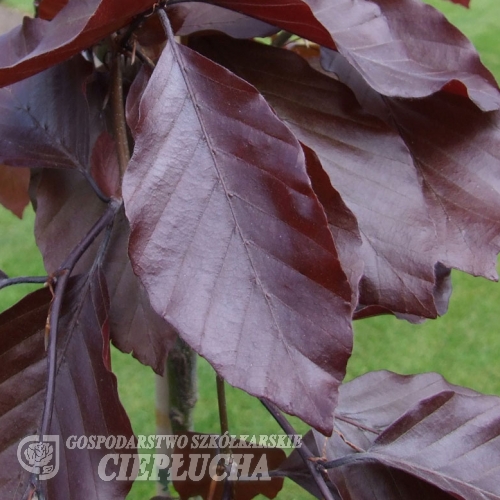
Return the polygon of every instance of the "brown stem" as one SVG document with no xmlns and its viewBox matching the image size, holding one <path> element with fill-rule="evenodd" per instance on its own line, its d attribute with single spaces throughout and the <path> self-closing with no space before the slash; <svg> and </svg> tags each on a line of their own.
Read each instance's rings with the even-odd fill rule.
<svg viewBox="0 0 500 500">
<path fill-rule="evenodd" d="M 123 177 L 130 158 L 125 115 L 123 89 L 123 84 L 122 65 L 123 63 L 121 54 L 115 52 L 113 60 L 111 82 L 111 101 L 114 133 L 117 149 L 118 162 L 120 171 L 120 177 Z"/>
<path fill-rule="evenodd" d="M 197 399 L 196 366 L 196 353 L 179 337 L 174 347 L 169 354 L 167 362 L 167 373 L 169 392 L 169 414 L 173 432 L 177 433 L 189 431 L 193 429 L 193 424 L 192 411 L 196 403 Z"/>
<path fill-rule="evenodd" d="M 227 408 L 226 396 L 225 391 L 225 383 L 223 378 L 216 373 L 216 382 L 218 403 L 219 415 L 220 422 L 221 434 L 229 433 L 228 421 Z M 224 454 L 228 451 L 224 450 Z"/>
</svg>

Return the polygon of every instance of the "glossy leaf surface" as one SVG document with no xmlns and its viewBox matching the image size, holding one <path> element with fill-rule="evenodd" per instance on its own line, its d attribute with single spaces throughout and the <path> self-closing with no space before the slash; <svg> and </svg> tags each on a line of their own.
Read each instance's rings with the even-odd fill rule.
<svg viewBox="0 0 500 500">
<path fill-rule="evenodd" d="M 307 0 L 301 1 L 275 0 L 270 7 L 266 1 L 238 1 L 212 0 L 212 3 L 232 9 L 273 24 L 328 48 L 336 48 L 363 77 L 370 86 L 382 94 L 395 97 L 422 97 L 430 95 L 445 87 L 450 87 L 455 91 L 468 96 L 483 110 L 493 110 L 500 108 L 500 94 L 494 78 L 482 64 L 474 47 L 440 12 L 418 0 L 407 0 L 396 2 L 389 0 Z M 314 17 L 303 6 L 307 4 L 310 8 Z"/>
<path fill-rule="evenodd" d="M 405 0 L 397 2 L 390 0 L 356 0 L 347 3 L 342 0 L 308 0 L 317 18 L 331 33 L 339 51 L 362 76 L 369 86 L 385 96 L 409 98 L 428 96 L 444 88 L 450 91 L 469 96 L 482 110 L 488 111 L 500 108 L 500 94 L 494 77 L 481 63 L 477 52 L 470 41 L 437 10 L 419 0 Z"/>
<path fill-rule="evenodd" d="M 316 4 L 319 6 L 320 2 L 316 2 L 308 5 L 308 2 L 301 0 L 274 0 L 271 3 L 265 0 L 254 0 L 250 2 L 243 0 L 211 0 L 210 3 L 250 16 L 295 34 L 329 48 L 336 48 L 332 38 L 327 28 L 318 21 L 318 17 L 313 14 Z"/>
<path fill-rule="evenodd" d="M 334 391 L 342 378 L 351 347 L 350 311 L 351 291 L 340 265 L 323 210 L 311 188 L 300 144 L 277 118 L 254 88 L 222 68 L 185 47 L 168 45 L 139 103 L 138 122 L 130 123 L 136 142 L 133 157 L 125 175 L 123 191 L 127 216 L 131 223 L 130 253 L 134 268 L 147 290 L 154 309 L 177 328 L 186 342 L 209 361 L 228 382 L 256 395 L 269 398 L 286 411 L 295 414 L 328 432 L 328 416 L 335 404 L 324 405 L 320 387 L 328 387 Z M 307 402 L 297 395 L 304 389 L 308 395 Z M 170 102 L 169 108 L 157 105 L 161 102 Z M 285 369 L 289 375 L 285 381 L 282 376 Z"/>
<path fill-rule="evenodd" d="M 71 57 L 94 44 L 125 25 L 136 15 L 149 9 L 155 3 L 151 0 L 126 0 L 119 2 L 112 0 L 90 0 L 86 1 L 72 0 L 50 22 L 43 19 L 33 19 L 25 17 L 22 25 L 0 37 L 0 87 L 7 85 L 26 78 L 57 64 Z"/>
<path fill-rule="evenodd" d="M 384 119 L 398 131 L 411 153 L 421 181 L 429 212 L 436 227 L 439 247 L 438 260 L 447 266 L 492 279 L 497 279 L 496 257 L 500 249 L 499 226 L 500 214 L 500 151 L 499 112 L 482 113 L 464 97 L 441 92 L 427 99 L 416 101 L 389 99 L 381 96 L 368 87 L 358 73 L 347 65 L 341 57 L 335 57 L 332 70 L 349 85 L 365 108 Z"/>
<path fill-rule="evenodd" d="M 194 33 L 216 31 L 238 38 L 266 37 L 276 33 L 279 29 L 271 25 L 258 20 L 218 6 L 214 5 L 193 2 L 178 5 L 170 8 L 168 12 L 173 24 L 177 36 L 186 36 Z"/>
<path fill-rule="evenodd" d="M 205 54 L 216 59 L 256 86 L 298 138 L 318 155 L 331 184 L 338 192 L 357 219 L 362 245 L 357 251 L 364 264 L 364 275 L 360 284 L 360 303 L 364 305 L 378 305 L 394 312 L 432 317 L 437 314 L 433 293 L 435 279 L 434 268 L 437 258 L 437 238 L 418 176 L 410 154 L 399 134 L 381 121 L 369 115 L 362 110 L 351 93 L 344 85 L 315 71 L 298 55 L 252 42 L 231 40 L 220 36 L 197 42 L 193 45 Z M 356 249 L 349 245 L 348 250 L 341 255 L 352 258 Z M 326 179 L 315 183 L 317 190 L 326 188 Z M 344 267 L 354 269 L 356 263 L 346 262 Z M 330 221 L 336 216 L 327 208 Z"/>
</svg>

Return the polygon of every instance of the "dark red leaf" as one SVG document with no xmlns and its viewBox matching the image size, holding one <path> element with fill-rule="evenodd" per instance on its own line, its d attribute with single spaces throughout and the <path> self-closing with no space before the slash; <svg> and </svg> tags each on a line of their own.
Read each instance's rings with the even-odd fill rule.
<svg viewBox="0 0 500 500">
<path fill-rule="evenodd" d="M 29 202 L 28 187 L 29 187 L 30 173 L 29 169 L 23 168 L 16 168 L 0 165 L 0 204 L 8 209 L 18 217 L 21 219 L 25 208 Z"/>
<path fill-rule="evenodd" d="M 24 493 L 28 474 L 22 469 L 17 460 L 17 445 L 24 436 L 37 432 L 43 410 L 46 368 L 43 332 L 51 299 L 51 295 L 48 289 L 41 289 L 29 295 L 17 304 L 0 315 L 0 356 L 1 360 L 0 379 L 0 419 L 2 431 L 0 441 L 0 495 L 4 498 L 13 498 Z"/>
<path fill-rule="evenodd" d="M 105 210 L 106 205 L 98 199 L 87 182 L 79 173 L 66 170 L 58 170 L 46 169 L 39 174 L 39 183 L 33 188 L 36 207 L 35 234 L 36 241 L 44 260 L 44 264 L 48 274 L 55 272 L 72 250 L 84 237 Z M 75 274 L 88 272 L 92 265 L 100 242 L 98 238 L 75 266 Z"/>
<path fill-rule="evenodd" d="M 98 138 L 94 146 L 91 159 L 91 174 L 102 193 L 109 197 L 115 197 L 119 198 L 121 189 L 120 182 L 121 181 L 117 155 L 116 144 L 113 138 L 107 132 L 103 132 Z"/>
<path fill-rule="evenodd" d="M 500 108 L 500 94 L 494 77 L 481 63 L 477 51 L 464 35 L 447 20 L 442 13 L 418 0 L 404 0 L 396 2 L 389 0 L 355 0 L 347 4 L 341 0 L 305 0 L 312 5 L 316 16 L 331 33 L 339 51 L 373 89 L 386 96 L 411 98 L 428 96 L 451 84 L 455 91 L 468 96 L 484 111 Z"/>
<path fill-rule="evenodd" d="M 126 112 L 126 120 L 130 128 L 134 129 L 140 121 L 140 109 L 139 107 L 142 96 L 149 82 L 151 75 L 151 71 L 147 66 L 142 66 L 131 85 L 127 97 L 125 110 Z"/>
<path fill-rule="evenodd" d="M 181 36 L 185 36 L 197 32 L 206 32 L 215 31 L 222 32 L 236 38 L 242 38 L 265 37 L 276 33 L 280 29 L 258 20 L 218 6 L 193 2 L 174 6 L 169 8 L 168 12 L 176 31 L 176 35 Z"/>
<path fill-rule="evenodd" d="M 318 154 L 329 180 L 356 217 L 363 244 L 359 250 L 364 266 L 364 275 L 360 284 L 360 304 L 365 305 L 377 305 L 398 313 L 434 317 L 437 313 L 433 297 L 435 279 L 434 266 L 438 260 L 436 234 L 411 156 L 399 134 L 379 120 L 364 112 L 350 91 L 343 84 L 315 71 L 296 54 L 249 41 L 235 41 L 221 36 L 194 40 L 194 47 L 223 64 L 256 86 L 298 138 Z M 340 256 L 356 261 L 356 247 L 349 244 Z M 346 261 L 343 267 L 355 269 L 355 262 Z M 313 185 L 327 187 L 324 179 L 316 183 L 313 177 Z M 336 217 L 329 214 L 330 221 Z"/>
<path fill-rule="evenodd" d="M 202 455 L 197 463 L 201 464 L 206 460 L 203 455 L 209 456 L 203 475 L 198 481 L 184 480 L 174 480 L 173 484 L 181 500 L 185 500 L 199 496 L 206 500 L 221 500 L 224 487 L 224 481 L 216 482 L 214 492 L 210 492 L 214 484 L 210 475 L 208 465 L 214 456 L 223 452 L 216 448 L 201 449 L 193 446 L 193 436 L 201 438 L 204 434 L 190 432 L 184 434 L 189 437 L 188 445 L 182 448 L 176 447 L 172 453 L 181 456 L 183 465 L 179 467 L 177 475 L 181 476 L 188 473 L 190 465 L 196 460 L 195 456 Z M 245 458 L 251 455 L 251 459 L 247 461 L 249 475 L 253 475 L 259 463 L 263 466 L 266 465 L 266 472 L 277 469 L 287 456 L 281 448 L 256 447 L 241 440 L 235 440 L 236 448 L 232 452 L 239 463 L 244 464 Z M 259 494 L 271 499 L 275 498 L 282 488 L 284 479 L 276 477 L 269 480 L 238 480 L 233 482 L 233 500 L 251 500 Z M 202 465 L 198 465 L 197 473 L 201 472 Z M 241 478 L 241 470 L 236 474 Z"/>
<path fill-rule="evenodd" d="M 177 331 L 159 315 L 152 308 L 146 291 L 133 271 L 127 251 L 130 232 L 128 221 L 122 210 L 118 215 L 110 244 L 103 266 L 108 280 L 111 299 L 110 324 L 112 342 L 123 352 L 130 353 L 142 363 L 152 367 L 155 372 L 162 374 L 164 370 L 166 358 L 169 351 L 173 346 L 177 337 Z"/>
<path fill-rule="evenodd" d="M 25 18 L 22 25 L 14 29 L 0 38 L 0 87 L 10 84 L 38 73 L 67 59 L 94 44 L 125 25 L 136 15 L 150 8 L 155 2 L 151 0 L 123 0 L 119 2 L 112 0 L 90 0 L 86 1 L 72 0 L 50 22 L 42 19 L 35 19 Z"/>
<path fill-rule="evenodd" d="M 176 334 L 164 320 L 152 310 L 146 292 L 133 272 L 127 252 L 129 232 L 128 222 L 122 213 L 117 216 L 103 268 L 107 280 L 111 300 L 110 321 L 111 339 L 122 352 L 131 353 L 142 362 L 150 366 L 158 373 L 162 373 L 167 353 L 175 340 Z M 93 192 L 85 179 L 76 172 L 59 170 L 47 170 L 43 173 L 36 192 L 37 210 L 35 226 L 35 237 L 43 256 L 46 269 L 49 274 L 57 269 L 73 247 L 80 241 L 106 208 Z M 89 270 L 94 260 L 100 244 L 99 238 L 77 264 L 76 272 L 85 272 Z"/>
<path fill-rule="evenodd" d="M 266 0 L 251 1 L 210 0 L 215 4 L 243 13 L 287 30 L 329 48 L 334 48 L 332 38 L 338 51 L 346 57 L 350 64 L 358 70 L 369 85 L 382 94 L 397 97 L 422 97 L 435 93 L 449 84 L 457 82 L 461 92 L 468 95 L 482 110 L 491 110 L 500 108 L 500 95 L 494 77 L 482 64 L 474 47 L 440 12 L 418 0 L 404 0 L 396 2 L 392 0 L 308 0 L 301 1 L 275 0 L 271 7 Z M 305 8 L 305 3 L 310 6 L 312 13 Z"/>
<path fill-rule="evenodd" d="M 370 500 L 374 499 L 387 500 L 452 500 L 458 498 L 445 493 L 436 487 L 425 482 L 405 472 L 377 463 L 364 463 L 363 467 L 347 466 L 337 468 L 329 472 L 329 476 L 335 481 L 336 487 L 330 486 L 332 493 L 341 493 L 343 500 Z M 290 478 L 315 497 L 320 499 L 324 498 L 320 492 L 308 469 L 305 468 L 303 460 L 297 452 L 293 452 L 279 468 Z M 303 441 L 316 457 L 324 457 L 324 437 L 310 430 L 304 437 Z M 335 433 L 329 441 L 330 447 L 325 450 L 328 458 L 332 456 L 330 448 L 334 447 L 338 451 L 335 456 L 343 456 L 342 453 L 353 454 L 353 450 Z M 321 444 L 322 448 L 318 448 Z"/>
<path fill-rule="evenodd" d="M 382 498 L 389 500 L 404 500 L 465 498 L 469 499 L 500 498 L 498 483 L 494 478 L 489 479 L 494 473 L 491 467 L 500 460 L 497 442 L 500 437 L 498 423 L 500 416 L 500 401 L 498 397 L 483 396 L 471 390 L 449 384 L 439 375 L 430 373 L 413 376 L 402 376 L 387 372 L 372 372 L 341 386 L 335 422 L 335 435 L 325 443 L 325 437 L 312 430 L 304 440 L 317 450 L 326 450 L 326 460 L 344 459 L 345 465 L 330 470 L 329 474 L 345 499 Z M 297 453 L 293 453 L 280 468 L 289 471 L 294 480 L 303 481 L 303 473 Z"/>
<path fill-rule="evenodd" d="M 51 20 L 68 4 L 68 0 L 40 0 L 38 6 L 38 17 L 47 20 Z"/>
<path fill-rule="evenodd" d="M 340 265 L 324 213 L 311 188 L 300 144 L 278 119 L 255 89 L 226 70 L 185 47 L 168 44 L 142 97 L 137 120 L 130 124 L 136 141 L 133 158 L 125 174 L 123 190 L 127 216 L 131 222 L 130 253 L 134 268 L 147 290 L 154 309 L 177 328 L 183 339 L 208 360 L 228 382 L 254 395 L 268 398 L 289 413 L 295 414 L 326 432 L 331 431 L 330 416 L 336 403 L 324 405 L 321 387 L 334 391 L 342 379 L 351 347 L 351 290 Z"/>
<path fill-rule="evenodd" d="M 439 375 L 429 374 L 402 377 L 386 372 L 378 372 L 361 377 L 342 388 L 337 420 L 338 429 L 346 440 L 364 449 L 367 453 L 353 453 L 362 461 L 342 469 L 344 475 L 359 474 L 356 468 L 364 466 L 364 461 L 375 462 L 404 471 L 461 498 L 500 498 L 500 490 L 491 466 L 499 462 L 500 458 L 498 451 L 500 404 L 499 398 L 479 395 L 473 391 L 448 384 Z M 374 483 L 378 489 L 383 488 L 384 476 L 374 476 Z M 330 453 L 340 448 L 333 443 L 327 447 Z"/>
<path fill-rule="evenodd" d="M 297 0 L 275 0 L 271 3 L 266 0 L 253 0 L 249 2 L 246 0 L 210 0 L 210 3 L 250 16 L 295 34 L 329 48 L 335 48 L 335 44 L 327 28 L 318 21 L 318 17 L 313 14 L 317 7 L 321 7 L 322 0 L 314 0 L 311 8 L 307 1 Z"/>
<path fill-rule="evenodd" d="M 161 53 L 161 50 L 166 41 L 166 35 L 159 18 L 157 15 L 152 15 L 143 20 L 143 21 L 134 32 L 133 35 L 139 42 L 143 48 L 155 48 L 155 54 L 158 50 L 158 58 Z"/>
<path fill-rule="evenodd" d="M 388 101 L 388 107 L 411 152 L 423 181 L 424 192 L 436 225 L 440 247 L 439 260 L 448 267 L 457 268 L 474 275 L 480 275 L 497 280 L 496 257 L 500 249 L 500 142 L 500 112 L 483 114 L 464 98 L 440 93 L 424 101 L 418 102 Z"/>
<path fill-rule="evenodd" d="M 100 118 L 90 106 L 84 91 L 93 67 L 78 55 L 71 60 L 9 87 L 0 89 L 0 161 L 8 165 L 25 167 L 72 168 L 88 170 L 91 150 L 91 129 L 99 129 L 103 126 Z"/>
<path fill-rule="evenodd" d="M 354 91 L 365 108 L 385 119 L 398 130 L 411 153 L 421 181 L 429 212 L 436 226 L 439 246 L 438 260 L 448 267 L 497 280 L 496 257 L 500 249 L 500 197 L 500 149 L 499 112 L 482 113 L 465 98 L 441 92 L 424 100 L 402 100 L 383 98 L 367 86 L 356 71 L 349 68 L 341 58 L 336 57 L 334 70 L 341 80 L 346 82 Z"/>
<path fill-rule="evenodd" d="M 107 327 L 107 292 L 101 276 L 96 273 L 88 278 L 81 278 L 73 282 L 64 306 L 64 313 L 61 319 L 55 401 L 50 433 L 60 436 L 59 453 L 60 470 L 47 484 L 49 498 L 85 499 L 97 497 L 108 498 L 124 498 L 132 484 L 128 481 L 102 481 L 97 474 L 99 461 L 106 453 L 115 453 L 114 449 L 67 449 L 64 444 L 69 436 L 102 435 L 123 435 L 129 440 L 133 435 L 129 420 L 118 398 L 115 376 L 106 368 L 103 359 L 103 340 Z M 16 454 L 18 444 L 22 438 L 38 432 L 45 395 L 46 365 L 44 342 L 44 331 L 51 295 L 47 288 L 30 295 L 0 316 L 0 355 L 3 361 L 0 380 L 2 435 L 0 443 L 0 490 L 2 498 L 16 498 L 25 491 L 28 473 L 21 469 Z"/>
<path fill-rule="evenodd" d="M 338 192 L 332 186 L 328 175 L 323 169 L 318 157 L 313 150 L 303 144 L 307 167 L 307 172 L 311 180 L 314 191 L 325 210 L 330 230 L 333 236 L 335 245 L 343 268 L 349 280 L 353 292 L 352 299 L 354 308 L 358 303 L 358 293 L 359 282 L 363 274 L 364 263 L 361 257 L 361 251 L 362 241 L 356 217 L 346 205 Z"/>
</svg>

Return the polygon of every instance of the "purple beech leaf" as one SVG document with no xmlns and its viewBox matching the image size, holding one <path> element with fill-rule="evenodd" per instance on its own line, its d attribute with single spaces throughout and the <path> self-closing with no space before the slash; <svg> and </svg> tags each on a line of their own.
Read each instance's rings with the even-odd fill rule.
<svg viewBox="0 0 500 500">
<path fill-rule="evenodd" d="M 500 109 L 500 92 L 493 76 L 482 64 L 478 54 L 471 42 L 436 9 L 418 0 L 354 0 L 347 3 L 343 0 L 304 0 L 310 4 L 315 15 L 331 34 L 339 51 L 373 89 L 386 96 L 412 98 L 428 96 L 444 88 L 451 92 L 469 96 L 472 101 L 484 111 Z"/>
<path fill-rule="evenodd" d="M 314 0 L 311 2 L 300 0 L 274 0 L 270 2 L 267 0 L 254 0 L 250 1 L 244 0 L 210 0 L 208 3 L 229 9 L 241 13 L 290 32 L 329 48 L 334 49 L 335 45 L 331 35 L 325 27 L 313 13 L 316 7 L 321 7 L 322 0 Z M 307 4 L 312 2 L 312 6 Z"/>
<path fill-rule="evenodd" d="M 352 300 L 354 309 L 358 302 L 358 293 L 359 282 L 363 274 L 364 263 L 361 257 L 361 251 L 362 241 L 356 217 L 346 205 L 338 192 L 332 187 L 328 175 L 324 170 L 319 159 L 314 151 L 306 146 L 302 145 L 305 154 L 307 166 L 307 172 L 311 180 L 313 188 L 326 213 L 330 230 L 343 268 L 348 278 L 353 291 Z"/>
<path fill-rule="evenodd" d="M 24 79 L 59 63 L 86 49 L 127 24 L 136 15 L 149 9 L 155 2 L 151 0 L 123 0 L 119 2 L 112 0 L 70 0 L 66 6 L 59 11 L 52 21 L 24 17 L 23 24 L 0 37 L 0 87 Z"/>
<path fill-rule="evenodd" d="M 174 345 L 177 338 L 177 331 L 159 315 L 152 308 L 146 291 L 140 281 L 134 273 L 127 253 L 130 230 L 128 222 L 123 211 L 118 214 L 108 251 L 104 261 L 103 267 L 108 278 L 111 301 L 110 324 L 113 344 L 123 352 L 130 353 L 142 363 L 152 367 L 156 373 L 163 374 L 166 358 L 169 351 Z"/>
<path fill-rule="evenodd" d="M 446 266 L 459 269 L 476 276 L 480 275 L 497 281 L 496 260 L 500 247 L 500 112 L 482 113 L 463 97 L 440 93 L 426 100 L 413 102 L 392 100 L 386 101 L 395 123 L 412 154 L 422 180 L 424 192 L 429 206 L 429 211 L 435 222 L 440 246 L 439 260 Z"/>
<path fill-rule="evenodd" d="M 167 353 L 176 338 L 176 333 L 151 307 L 146 292 L 133 272 L 127 252 L 129 232 L 128 222 L 122 213 L 117 216 L 103 265 L 103 271 L 106 276 L 111 301 L 109 318 L 112 342 L 123 352 L 131 353 L 142 363 L 150 366 L 158 373 L 162 373 Z M 85 179 L 76 172 L 61 170 L 44 170 L 36 191 L 37 210 L 35 224 L 35 232 L 36 240 L 42 254 L 47 272 L 52 273 L 57 269 L 72 249 L 83 237 L 105 210 L 105 204 L 98 199 Z M 99 237 L 77 264 L 75 272 L 87 272 L 93 263 L 101 241 Z"/>
<path fill-rule="evenodd" d="M 329 472 L 330 479 L 335 480 L 336 487 L 329 486 L 332 493 L 341 493 L 343 500 L 452 500 L 458 498 L 445 493 L 438 488 L 402 471 L 376 463 L 367 463 L 360 467 L 339 467 Z M 308 469 L 305 469 L 303 460 L 298 453 L 294 451 L 279 468 L 292 480 L 318 499 L 324 499 Z M 325 450 L 325 443 L 324 436 L 309 430 L 303 437 L 303 441 L 316 457 L 322 457 Z M 354 451 L 335 433 L 329 440 L 326 454 L 328 458 L 332 457 L 331 448 L 335 446 L 335 457 L 349 455 Z"/>
<path fill-rule="evenodd" d="M 71 251 L 83 238 L 106 209 L 106 204 L 99 199 L 92 190 L 85 178 L 74 171 L 46 169 L 38 174 L 39 178 L 33 181 L 38 181 L 35 190 L 36 211 L 35 228 L 35 237 L 37 245 L 43 257 L 45 268 L 49 275 L 56 271 Z M 84 273 L 91 268 L 100 243 L 99 237 L 78 262 L 74 270 L 75 274 Z"/>
<path fill-rule="evenodd" d="M 349 85 L 365 108 L 384 119 L 398 131 L 411 153 L 421 181 L 429 212 L 436 226 L 439 246 L 438 260 L 448 267 L 497 280 L 496 257 L 500 249 L 500 152 L 499 112 L 482 113 L 465 98 L 441 92 L 424 100 L 401 100 L 384 97 L 369 88 L 358 73 L 347 65 L 341 56 L 336 56 L 332 69 L 340 79 Z"/>
<path fill-rule="evenodd" d="M 29 202 L 28 190 L 30 179 L 30 171 L 26 168 L 14 168 L 0 164 L 0 204 L 12 212 L 16 216 L 21 219 L 25 208 Z"/>
<path fill-rule="evenodd" d="M 151 77 L 151 71 L 147 66 L 142 66 L 131 85 L 127 96 L 125 108 L 127 123 L 132 130 L 136 128 L 141 118 L 140 102 L 143 94 L 148 84 Z"/>
<path fill-rule="evenodd" d="M 52 20 L 67 4 L 69 0 L 39 0 L 37 12 L 39 18 L 47 20 Z"/>
<path fill-rule="evenodd" d="M 143 95 L 131 127 L 136 142 L 133 156 L 124 178 L 123 192 L 127 217 L 131 222 L 130 253 L 134 269 L 147 290 L 154 309 L 176 328 L 187 343 L 208 360 L 228 382 L 254 395 L 270 399 L 286 411 L 329 433 L 335 400 L 325 403 L 322 388 L 335 391 L 343 377 L 351 348 L 351 290 L 340 265 L 324 212 L 311 188 L 300 144 L 276 116 L 254 88 L 225 69 L 185 47 L 168 43 Z"/>
<path fill-rule="evenodd" d="M 47 365 L 45 357 L 43 332 L 51 299 L 50 291 L 46 288 L 34 292 L 0 315 L 0 424 L 2 431 L 0 438 L 0 497 L 5 498 L 14 498 L 23 494 L 27 483 L 28 475 L 17 461 L 17 446 L 21 439 L 30 434 L 36 434 L 41 421 L 45 392 L 45 384 Z"/>
<path fill-rule="evenodd" d="M 192 42 L 197 50 L 223 64 L 258 88 L 279 116 L 302 142 L 315 151 L 319 158 L 332 186 L 337 190 L 348 207 L 356 217 L 363 244 L 359 250 L 364 266 L 364 275 L 360 282 L 359 301 L 363 306 L 376 305 L 397 313 L 433 317 L 437 315 L 433 294 L 435 283 L 434 267 L 437 260 L 437 237 L 411 156 L 399 134 L 378 119 L 369 115 L 362 110 L 352 94 L 344 85 L 314 70 L 296 54 L 249 41 L 239 41 L 220 36 L 196 39 Z M 340 257 L 350 252 L 352 248 L 340 253 Z M 343 267 L 355 266 L 346 262 Z"/>
<path fill-rule="evenodd" d="M 358 70 L 369 85 L 380 93 L 388 96 L 412 98 L 428 96 L 444 88 L 468 96 L 484 111 L 500 109 L 500 93 L 494 77 L 481 63 L 477 52 L 469 40 L 438 11 L 418 0 L 350 0 L 306 0 L 302 1 L 276 0 L 271 5 L 265 0 L 248 1 L 244 0 L 210 0 L 215 4 L 246 14 L 284 29 L 331 49 L 337 49 Z M 308 4 L 311 10 L 305 9 Z"/>
<path fill-rule="evenodd" d="M 469 389 L 449 384 L 439 374 L 430 373 L 413 376 L 403 376 L 385 371 L 368 373 L 340 387 L 339 405 L 336 410 L 334 435 L 325 442 L 325 437 L 312 429 L 303 439 L 319 457 L 326 450 L 326 460 L 344 459 L 346 464 L 329 470 L 330 479 L 337 485 L 344 499 L 353 500 L 376 498 L 387 500 L 405 500 L 466 498 L 471 499 L 500 498 L 498 486 L 488 487 L 488 474 L 492 464 L 498 463 L 498 447 L 487 436 L 498 436 L 499 398 L 481 395 Z M 304 476 L 304 468 L 295 450 L 279 469 L 289 472 L 289 476 L 314 494 L 310 479 Z"/>
<path fill-rule="evenodd" d="M 133 437 L 129 420 L 118 398 L 115 376 L 106 368 L 104 358 L 107 329 L 108 297 L 102 275 L 96 272 L 90 276 L 73 279 L 64 302 L 59 331 L 58 360 L 54 411 L 49 432 L 60 436 L 60 468 L 57 474 L 47 482 L 48 497 L 56 499 L 124 498 L 132 485 L 130 481 L 102 481 L 98 475 L 98 465 L 104 454 L 117 452 L 113 449 L 67 449 L 65 443 L 68 436 L 99 435 L 122 435 L 129 439 Z M 24 437 L 38 432 L 44 403 L 47 362 L 45 357 L 44 332 L 51 295 L 48 289 L 42 289 L 28 296 L 0 316 L 0 356 L 2 360 L 0 379 L 0 422 L 2 429 L 0 444 L 0 494 L 2 498 L 13 498 L 23 494 L 27 485 L 28 473 L 21 469 L 16 454 L 18 444 Z"/>
<path fill-rule="evenodd" d="M 176 5 L 168 9 L 168 13 L 175 28 L 175 32 L 177 36 L 186 36 L 198 32 L 218 31 L 237 38 L 266 37 L 276 33 L 280 29 L 258 20 L 218 6 L 194 2 L 184 4 Z"/>
<path fill-rule="evenodd" d="M 86 170 L 89 163 L 91 150 L 90 129 L 101 127 L 100 118 L 91 111 L 84 89 L 91 74 L 92 68 L 80 55 L 65 63 L 58 65 L 44 72 L 0 90 L 0 161 L 7 165 L 36 168 L 58 168 Z"/>
<path fill-rule="evenodd" d="M 113 197 L 119 198 L 121 189 L 120 182 L 120 173 L 117 155 L 116 144 L 112 136 L 107 132 L 102 132 L 97 139 L 92 151 L 91 162 L 91 174 L 102 192 L 110 198 Z"/>
</svg>

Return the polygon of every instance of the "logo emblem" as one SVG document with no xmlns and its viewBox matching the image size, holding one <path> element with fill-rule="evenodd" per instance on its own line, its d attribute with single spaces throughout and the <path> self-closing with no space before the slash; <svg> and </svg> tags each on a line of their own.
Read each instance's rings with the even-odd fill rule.
<svg viewBox="0 0 500 500">
<path fill-rule="evenodd" d="M 26 436 L 19 444 L 17 451 L 17 457 L 20 464 L 27 471 L 38 475 L 40 480 L 47 480 L 55 476 L 59 469 L 59 435 L 44 435 L 40 442 L 38 435 Z"/>
</svg>

